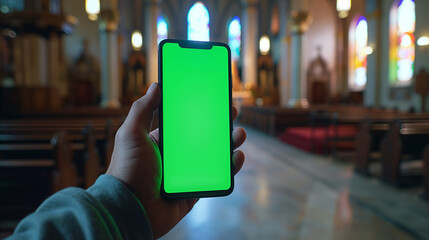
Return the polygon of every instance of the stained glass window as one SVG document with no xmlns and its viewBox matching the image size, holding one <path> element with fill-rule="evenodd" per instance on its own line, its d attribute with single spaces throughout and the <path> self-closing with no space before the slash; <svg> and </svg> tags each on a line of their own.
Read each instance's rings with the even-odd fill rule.
<svg viewBox="0 0 429 240">
<path fill-rule="evenodd" d="M 415 12 L 415 4 L 414 0 L 401 0 L 396 2 L 392 9 L 390 17 L 390 55 L 389 78 L 391 85 L 405 86 L 410 84 L 414 73 L 415 47 L 415 37 L 414 35 L 416 19 Z"/>
<path fill-rule="evenodd" d="M 200 2 L 196 2 L 189 10 L 187 19 L 188 21 L 188 40 L 207 41 L 209 41 L 209 13 L 207 9 L 204 5 L 204 4 Z"/>
<path fill-rule="evenodd" d="M 158 44 L 164 39 L 168 38 L 168 25 L 166 21 L 163 16 L 159 16 L 157 20 L 157 38 Z"/>
<path fill-rule="evenodd" d="M 366 50 L 368 42 L 368 26 L 367 21 L 365 17 L 360 17 L 355 25 L 354 36 L 350 39 L 351 43 L 350 50 L 351 48 L 351 74 L 349 80 L 349 85 L 350 89 L 358 91 L 363 90 L 367 82 L 367 55 Z"/>
<path fill-rule="evenodd" d="M 237 61 L 238 61 L 240 56 L 241 38 L 241 26 L 239 17 L 234 17 L 231 21 L 228 28 L 228 43 L 231 49 L 231 56 L 232 60 Z"/>
</svg>

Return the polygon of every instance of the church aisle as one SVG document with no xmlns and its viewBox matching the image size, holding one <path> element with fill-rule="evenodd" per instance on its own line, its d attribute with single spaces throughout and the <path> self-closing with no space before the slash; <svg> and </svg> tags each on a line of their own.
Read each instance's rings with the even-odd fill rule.
<svg viewBox="0 0 429 240">
<path fill-rule="evenodd" d="M 333 163 L 329 158 L 312 155 L 284 144 L 276 139 L 246 127 L 248 139 L 242 148 L 246 155 L 246 162 L 242 170 L 236 177 L 235 191 L 229 197 L 201 199 L 189 215 L 182 220 L 173 230 L 162 239 L 166 240 L 175 239 L 360 239 L 414 239 L 429 236 L 428 220 L 429 216 L 429 203 L 423 202 L 415 192 L 399 190 L 381 183 L 377 180 L 359 176 L 354 173 L 350 164 Z"/>
</svg>

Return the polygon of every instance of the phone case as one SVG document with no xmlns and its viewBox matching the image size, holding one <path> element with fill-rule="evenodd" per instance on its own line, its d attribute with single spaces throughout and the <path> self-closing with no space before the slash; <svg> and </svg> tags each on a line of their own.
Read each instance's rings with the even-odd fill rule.
<svg viewBox="0 0 429 240">
<path fill-rule="evenodd" d="M 159 74 L 158 76 L 162 94 L 159 112 L 159 130 L 160 138 L 159 145 L 162 161 L 162 174 L 161 195 L 165 198 L 191 198 L 212 197 L 229 195 L 233 191 L 234 185 L 233 168 L 232 155 L 233 151 L 232 132 L 233 125 L 232 120 L 232 86 L 231 63 L 231 52 L 227 44 L 216 42 L 205 42 L 182 40 L 166 39 L 160 42 L 158 51 L 159 57 L 158 59 L 159 63 Z M 189 191 L 169 193 L 165 191 L 164 184 L 164 131 L 163 100 L 164 102 L 163 83 L 163 46 L 168 43 L 177 43 L 181 48 L 190 49 L 210 49 L 214 46 L 224 47 L 228 53 L 228 102 L 229 110 L 228 108 L 229 116 L 229 155 L 229 170 L 230 186 L 228 189 L 204 191 Z M 186 139 L 176 139 L 179 141 L 186 141 Z M 204 180 L 205 179 L 199 178 L 194 181 Z"/>
</svg>

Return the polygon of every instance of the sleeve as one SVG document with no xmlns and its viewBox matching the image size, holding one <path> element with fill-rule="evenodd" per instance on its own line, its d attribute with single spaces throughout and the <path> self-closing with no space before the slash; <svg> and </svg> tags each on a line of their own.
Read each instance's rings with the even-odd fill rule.
<svg viewBox="0 0 429 240">
<path fill-rule="evenodd" d="M 109 175 L 102 175 L 97 180 L 95 184 L 86 190 L 78 188 L 68 188 L 56 193 L 43 202 L 36 211 L 25 218 L 19 223 L 14 232 L 8 239 L 117 239 L 153 239 L 151 228 L 143 207 L 135 195 L 120 181 L 114 177 Z"/>
</svg>

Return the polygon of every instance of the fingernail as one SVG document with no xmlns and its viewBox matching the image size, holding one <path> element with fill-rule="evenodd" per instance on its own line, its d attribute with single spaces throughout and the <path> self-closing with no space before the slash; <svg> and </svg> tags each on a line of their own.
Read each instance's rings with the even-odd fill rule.
<svg viewBox="0 0 429 240">
<path fill-rule="evenodd" d="M 157 84 L 158 83 L 152 83 L 149 88 L 147 92 L 148 93 L 149 93 L 154 90 Z"/>
</svg>

